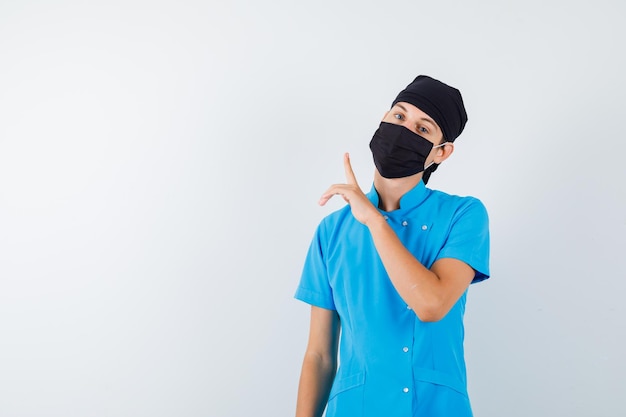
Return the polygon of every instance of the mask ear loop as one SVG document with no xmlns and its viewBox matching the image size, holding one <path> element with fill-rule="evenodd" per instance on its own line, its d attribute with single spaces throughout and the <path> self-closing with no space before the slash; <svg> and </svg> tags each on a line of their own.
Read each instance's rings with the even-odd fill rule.
<svg viewBox="0 0 626 417">
<path fill-rule="evenodd" d="M 436 149 L 444 146 L 449 143 L 451 142 L 445 142 L 439 145 L 433 147 L 432 149 Z M 429 165 L 424 168 L 424 172 L 425 171 L 431 166 L 435 163 L 434 160 L 429 164 Z"/>
</svg>

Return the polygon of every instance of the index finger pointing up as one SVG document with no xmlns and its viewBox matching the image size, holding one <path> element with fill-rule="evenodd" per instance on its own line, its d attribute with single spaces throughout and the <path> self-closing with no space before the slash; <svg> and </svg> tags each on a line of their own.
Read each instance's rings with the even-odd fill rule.
<svg viewBox="0 0 626 417">
<path fill-rule="evenodd" d="M 346 152 L 344 155 L 344 165 L 347 182 L 349 184 L 359 185 L 358 184 L 356 178 L 351 166 L 350 160 L 349 153 Z"/>
</svg>

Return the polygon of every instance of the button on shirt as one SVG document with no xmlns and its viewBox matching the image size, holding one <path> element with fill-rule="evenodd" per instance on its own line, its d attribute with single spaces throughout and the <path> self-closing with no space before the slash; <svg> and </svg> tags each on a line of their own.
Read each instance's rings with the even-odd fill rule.
<svg viewBox="0 0 626 417">
<path fill-rule="evenodd" d="M 366 417 L 448 416 L 463 417 L 472 415 L 466 387 L 466 373 L 463 350 L 464 327 L 463 322 L 466 294 L 462 296 L 445 317 L 436 322 L 422 322 L 395 290 L 381 262 L 368 229 L 353 217 L 350 207 L 346 206 L 325 218 L 319 226 L 309 249 L 300 283 L 295 297 L 314 306 L 337 311 L 341 322 L 340 365 L 332 387 L 327 407 L 327 417 Z M 439 258 L 453 258 L 463 261 L 475 270 L 474 284 L 489 277 L 489 238 L 487 213 L 482 203 L 475 198 L 454 196 L 427 188 L 422 181 L 400 199 L 400 209 L 390 212 L 381 212 L 407 249 L 428 269 Z M 366 196 L 378 208 L 378 194 L 374 188 Z"/>
</svg>

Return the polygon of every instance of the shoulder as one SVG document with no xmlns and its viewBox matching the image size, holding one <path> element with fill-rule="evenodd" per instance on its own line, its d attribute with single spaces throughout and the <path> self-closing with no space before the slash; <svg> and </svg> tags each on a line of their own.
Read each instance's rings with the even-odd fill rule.
<svg viewBox="0 0 626 417">
<path fill-rule="evenodd" d="M 342 208 L 335 211 L 329 214 L 323 218 L 320 224 L 326 227 L 331 227 L 329 228 L 335 227 L 344 223 L 348 220 L 354 220 L 351 210 L 350 206 L 348 204 Z"/>
<path fill-rule="evenodd" d="M 437 219 L 444 225 L 445 241 L 437 256 L 439 258 L 455 258 L 465 263 L 474 269 L 476 273 L 472 283 L 481 281 L 489 277 L 489 252 L 490 248 L 489 227 L 489 221 L 487 211 L 481 200 L 472 196 L 464 196 L 452 195 L 438 191 L 434 191 L 433 196 L 438 202 Z"/>
<path fill-rule="evenodd" d="M 323 239 L 329 239 L 336 235 L 337 231 L 345 227 L 358 223 L 352 214 L 349 204 L 346 206 L 331 213 L 326 216 L 320 221 L 317 232 Z"/>
<path fill-rule="evenodd" d="M 466 212 L 481 213 L 485 216 L 487 216 L 487 210 L 484 204 L 479 198 L 472 196 L 463 196 L 451 194 L 438 190 L 429 190 L 430 192 L 428 199 L 430 203 L 436 205 L 441 210 L 461 214 Z"/>
</svg>

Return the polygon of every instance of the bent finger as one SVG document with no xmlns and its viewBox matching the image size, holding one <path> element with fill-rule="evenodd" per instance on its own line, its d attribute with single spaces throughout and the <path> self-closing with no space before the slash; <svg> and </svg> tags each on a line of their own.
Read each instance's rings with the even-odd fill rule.
<svg viewBox="0 0 626 417">
<path fill-rule="evenodd" d="M 335 195 L 339 194 L 336 190 L 337 185 L 333 185 L 327 190 L 323 193 L 318 202 L 318 204 L 323 206 L 324 205 Z"/>
<path fill-rule="evenodd" d="M 318 203 L 321 205 L 323 205 L 335 195 L 340 195 L 347 201 L 347 195 L 350 191 L 350 189 L 347 185 L 343 184 L 335 184 L 330 187 L 326 192 L 322 194 Z"/>
</svg>

